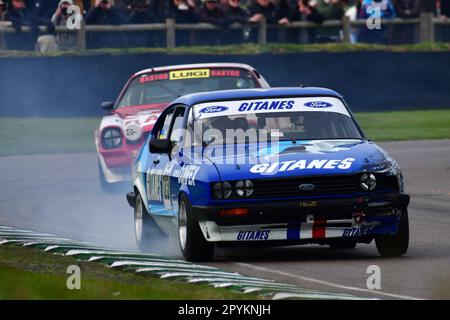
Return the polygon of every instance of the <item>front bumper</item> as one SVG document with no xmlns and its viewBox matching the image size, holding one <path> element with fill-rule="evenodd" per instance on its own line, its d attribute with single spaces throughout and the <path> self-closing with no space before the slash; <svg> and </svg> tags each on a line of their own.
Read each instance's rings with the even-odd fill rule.
<svg viewBox="0 0 450 320">
<path fill-rule="evenodd" d="M 369 195 L 334 198 L 281 201 L 264 201 L 248 203 L 244 202 L 219 204 L 212 206 L 193 206 L 193 215 L 198 221 L 205 238 L 209 241 L 222 242 L 262 241 L 273 240 L 315 242 L 320 243 L 332 238 L 344 238 L 353 237 L 365 241 L 370 241 L 373 236 L 379 234 L 393 234 L 397 232 L 398 224 L 402 210 L 407 208 L 410 199 L 409 195 L 394 193 L 378 193 Z M 248 208 L 249 212 L 248 216 L 240 217 L 220 217 L 220 210 L 228 208 Z"/>
</svg>

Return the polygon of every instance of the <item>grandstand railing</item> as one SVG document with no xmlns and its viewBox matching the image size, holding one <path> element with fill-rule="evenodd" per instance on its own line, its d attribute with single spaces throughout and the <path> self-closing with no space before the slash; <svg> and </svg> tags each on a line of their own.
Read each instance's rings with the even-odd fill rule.
<svg viewBox="0 0 450 320">
<path fill-rule="evenodd" d="M 86 33 L 120 32 L 124 33 L 131 32 L 144 32 L 161 31 L 165 32 L 166 44 L 167 49 L 176 47 L 176 31 L 183 30 L 194 32 L 196 31 L 220 30 L 223 28 L 207 23 L 185 24 L 177 24 L 174 19 L 167 19 L 165 23 L 143 24 L 103 25 L 85 25 L 82 21 L 80 29 L 70 30 L 63 26 L 56 26 L 56 32 L 73 32 L 77 34 L 77 49 L 81 50 L 86 49 Z M 351 37 L 352 29 L 366 25 L 366 20 L 350 20 L 346 15 L 341 21 L 337 20 L 333 20 L 325 21 L 321 24 L 305 21 L 292 22 L 287 25 L 268 25 L 264 19 L 258 23 L 245 25 L 239 24 L 232 24 L 228 28 L 232 30 L 243 30 L 244 28 L 256 30 L 256 42 L 263 45 L 268 43 L 268 30 L 275 29 L 281 30 L 286 29 L 297 29 L 305 31 L 309 29 L 320 28 L 320 29 L 329 28 L 340 29 L 341 41 L 345 43 L 351 43 Z M 435 38 L 434 31 L 436 25 L 445 25 L 450 26 L 450 21 L 447 21 L 433 17 L 432 13 L 421 13 L 420 18 L 410 19 L 399 19 L 381 20 L 381 26 L 394 26 L 407 25 L 416 27 L 415 43 L 433 42 Z M 10 22 L 4 21 L 0 23 L 0 49 L 3 50 L 7 49 L 2 36 L 6 33 L 12 33 L 16 32 Z M 29 32 L 31 28 L 23 27 L 21 32 Z M 41 30 L 44 31 L 46 27 L 41 26 Z"/>
</svg>

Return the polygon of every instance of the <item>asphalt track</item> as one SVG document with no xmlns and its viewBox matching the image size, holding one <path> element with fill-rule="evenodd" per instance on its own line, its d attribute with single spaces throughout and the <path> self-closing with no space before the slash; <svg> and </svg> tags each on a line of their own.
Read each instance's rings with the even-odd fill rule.
<svg viewBox="0 0 450 320">
<path fill-rule="evenodd" d="M 411 241 L 408 254 L 401 258 L 383 259 L 378 256 L 375 245 L 359 245 L 353 250 L 332 250 L 325 246 L 314 245 L 263 249 L 241 248 L 237 250 L 221 249 L 212 265 L 228 270 L 319 290 L 348 293 L 360 296 L 386 299 L 409 298 L 427 299 L 432 298 L 450 298 L 450 140 L 418 141 L 380 143 L 402 166 L 406 180 L 406 191 L 411 195 L 410 214 Z M 62 154 L 53 155 L 13 156 L 0 158 L 0 224 L 50 233 L 78 240 L 88 241 L 135 251 L 132 214 L 123 194 L 105 194 L 99 190 L 96 154 Z M 381 268 L 381 290 L 370 290 L 366 288 L 367 268 L 372 264 Z M 179 257 L 179 251 L 176 244 L 162 248 L 156 244 L 155 252 Z"/>
</svg>

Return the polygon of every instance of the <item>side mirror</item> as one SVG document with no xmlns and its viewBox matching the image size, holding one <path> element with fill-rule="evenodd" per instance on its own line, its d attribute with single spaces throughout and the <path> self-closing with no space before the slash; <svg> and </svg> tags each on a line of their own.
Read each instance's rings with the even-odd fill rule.
<svg viewBox="0 0 450 320">
<path fill-rule="evenodd" d="M 106 101 L 101 103 L 101 107 L 106 111 L 110 111 L 112 110 L 114 106 L 114 102 L 108 101 Z"/>
<path fill-rule="evenodd" d="M 171 144 L 169 139 L 157 139 L 153 137 L 150 139 L 149 148 L 151 153 L 164 153 L 169 154 L 170 152 Z"/>
</svg>

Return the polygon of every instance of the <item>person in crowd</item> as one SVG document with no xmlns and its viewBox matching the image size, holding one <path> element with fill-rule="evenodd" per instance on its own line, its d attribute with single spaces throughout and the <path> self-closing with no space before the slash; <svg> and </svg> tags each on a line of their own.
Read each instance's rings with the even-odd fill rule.
<svg viewBox="0 0 450 320">
<path fill-rule="evenodd" d="M 394 3 L 395 9 L 399 18 L 406 19 L 415 18 L 419 17 L 420 11 L 421 11 L 421 7 L 420 0 L 396 0 Z"/>
<path fill-rule="evenodd" d="M 224 13 L 228 20 L 230 24 L 237 23 L 244 24 L 248 23 L 249 18 L 249 14 L 247 10 L 246 10 L 240 6 L 240 0 L 227 0 L 225 4 L 224 5 L 223 3 L 221 7 L 224 12 Z"/>
<path fill-rule="evenodd" d="M 95 0 L 95 6 L 90 9 L 87 14 L 85 18 L 86 24 L 99 25 L 117 25 L 123 23 L 123 19 L 119 11 L 113 6 L 109 0 Z"/>
<path fill-rule="evenodd" d="M 229 24 L 239 24 L 244 25 L 248 24 L 249 20 L 249 15 L 248 11 L 241 6 L 241 0 L 227 0 L 226 3 L 221 5 L 221 7 L 224 12 Z M 249 41 L 252 34 L 252 31 L 250 27 L 245 27 L 242 29 L 231 29 L 225 30 L 226 36 L 223 43 L 226 44 L 232 44 L 245 42 Z"/>
<path fill-rule="evenodd" d="M 220 26 L 225 26 L 229 23 L 227 18 L 224 12 L 220 6 L 218 0 L 203 0 L 203 5 L 197 9 L 196 13 L 200 22 L 204 22 L 214 24 Z"/>
<path fill-rule="evenodd" d="M 361 7 L 359 14 L 359 18 L 366 19 L 370 17 L 376 17 L 378 11 L 379 13 L 378 18 L 382 19 L 392 19 L 396 17 L 396 13 L 394 5 L 391 0 L 362 0 Z M 389 41 L 388 37 L 391 29 L 384 26 L 381 21 L 379 29 L 369 29 L 365 26 L 360 29 L 360 33 L 358 36 L 358 42 L 362 42 L 375 43 L 385 44 Z M 374 10 L 375 7 L 378 10 Z"/>
<path fill-rule="evenodd" d="M 67 26 L 68 21 L 71 15 L 70 16 L 68 11 L 70 6 L 74 5 L 73 0 L 60 0 L 58 6 L 51 19 L 51 22 L 56 26 Z M 72 32 L 63 33 L 65 32 L 57 34 L 56 41 L 59 49 L 72 49 L 76 47 L 77 41 L 77 35 Z M 70 13 L 75 15 L 75 12 Z"/>
<path fill-rule="evenodd" d="M 127 20 L 128 24 L 142 24 L 153 23 L 160 22 L 156 11 L 152 8 L 149 0 L 133 0 L 128 9 L 129 13 L 129 16 Z"/>
<path fill-rule="evenodd" d="M 3 21 L 4 17 L 3 18 L 4 14 L 6 7 L 6 3 L 2 0 L 0 0 L 0 21 Z"/>
<path fill-rule="evenodd" d="M 284 25 L 289 24 L 289 23 L 292 18 L 293 11 L 293 7 L 291 3 L 291 0 L 271 0 L 271 1 L 275 7 L 275 17 L 279 25 Z"/>
<path fill-rule="evenodd" d="M 439 4 L 439 17 L 444 20 L 448 20 L 450 17 L 450 0 L 440 0 L 438 6 Z"/>
<path fill-rule="evenodd" d="M 46 32 L 43 33 L 51 36 L 45 38 L 50 40 L 52 36 L 54 41 L 55 28 L 51 21 L 46 19 L 41 18 L 35 15 L 33 11 L 29 10 L 26 10 L 26 4 L 25 0 L 11 0 L 10 6 L 5 14 L 4 20 L 11 21 L 17 33 L 5 36 L 5 40 L 7 44 L 8 49 L 25 50 L 34 50 L 38 39 L 42 35 L 39 26 L 42 25 L 46 26 Z M 31 33 L 26 33 L 22 32 L 22 27 L 26 27 L 31 27 Z"/>
<path fill-rule="evenodd" d="M 394 6 L 391 0 L 362 0 L 362 2 L 360 12 L 360 17 L 366 19 L 373 15 L 373 11 L 369 9 L 372 7 L 376 7 L 379 9 L 380 13 L 380 18 L 383 19 L 392 19 L 396 17 L 396 11 Z"/>
<path fill-rule="evenodd" d="M 124 19 L 118 9 L 108 0 L 96 0 L 93 8 L 92 6 L 84 18 L 87 25 L 118 25 L 123 23 Z M 117 32 L 102 32 L 98 33 L 88 33 L 87 42 L 87 48 L 102 48 L 119 47 L 123 46 L 124 38 L 125 35 Z"/>
<path fill-rule="evenodd" d="M 344 8 L 345 2 L 341 0 L 317 0 L 316 4 L 314 6 L 318 12 L 322 15 L 325 20 L 341 20 L 344 14 Z"/>
<path fill-rule="evenodd" d="M 172 0 L 167 2 L 165 17 L 168 18 L 175 19 L 176 23 L 194 23 L 198 21 L 197 17 L 195 13 L 196 7 L 197 7 L 195 1 L 191 0 Z"/>
<path fill-rule="evenodd" d="M 128 9 L 129 13 L 127 23 L 132 24 L 144 24 L 157 23 L 162 20 L 158 15 L 158 8 L 155 7 L 156 3 L 155 1 L 147 0 L 133 0 L 130 5 Z M 162 45 L 162 35 L 158 32 L 153 32 L 140 31 L 124 34 L 124 37 L 126 41 L 126 47 L 146 47 L 151 46 Z"/>
<path fill-rule="evenodd" d="M 277 24 L 278 20 L 276 14 L 276 8 L 274 4 L 269 0 L 256 0 L 255 4 L 250 5 L 249 8 L 250 15 L 249 22 L 256 23 L 260 22 L 264 17 L 268 24 Z"/>
<path fill-rule="evenodd" d="M 318 12 L 316 8 L 311 5 L 308 0 L 297 0 L 297 2 L 293 12 L 291 16 L 291 21 L 306 21 L 313 22 L 319 24 L 323 22 L 324 20 L 323 16 Z M 293 33 L 295 33 L 298 40 L 295 42 L 304 43 L 312 43 L 316 41 L 316 36 L 317 32 L 315 28 L 304 28 L 306 29 L 294 30 L 293 29 Z"/>
<path fill-rule="evenodd" d="M 292 20 L 295 21 L 308 21 L 320 24 L 324 21 L 324 17 L 323 16 L 315 7 L 311 6 L 311 5 L 308 0 L 297 0 L 297 3 L 292 15 Z"/>
</svg>

